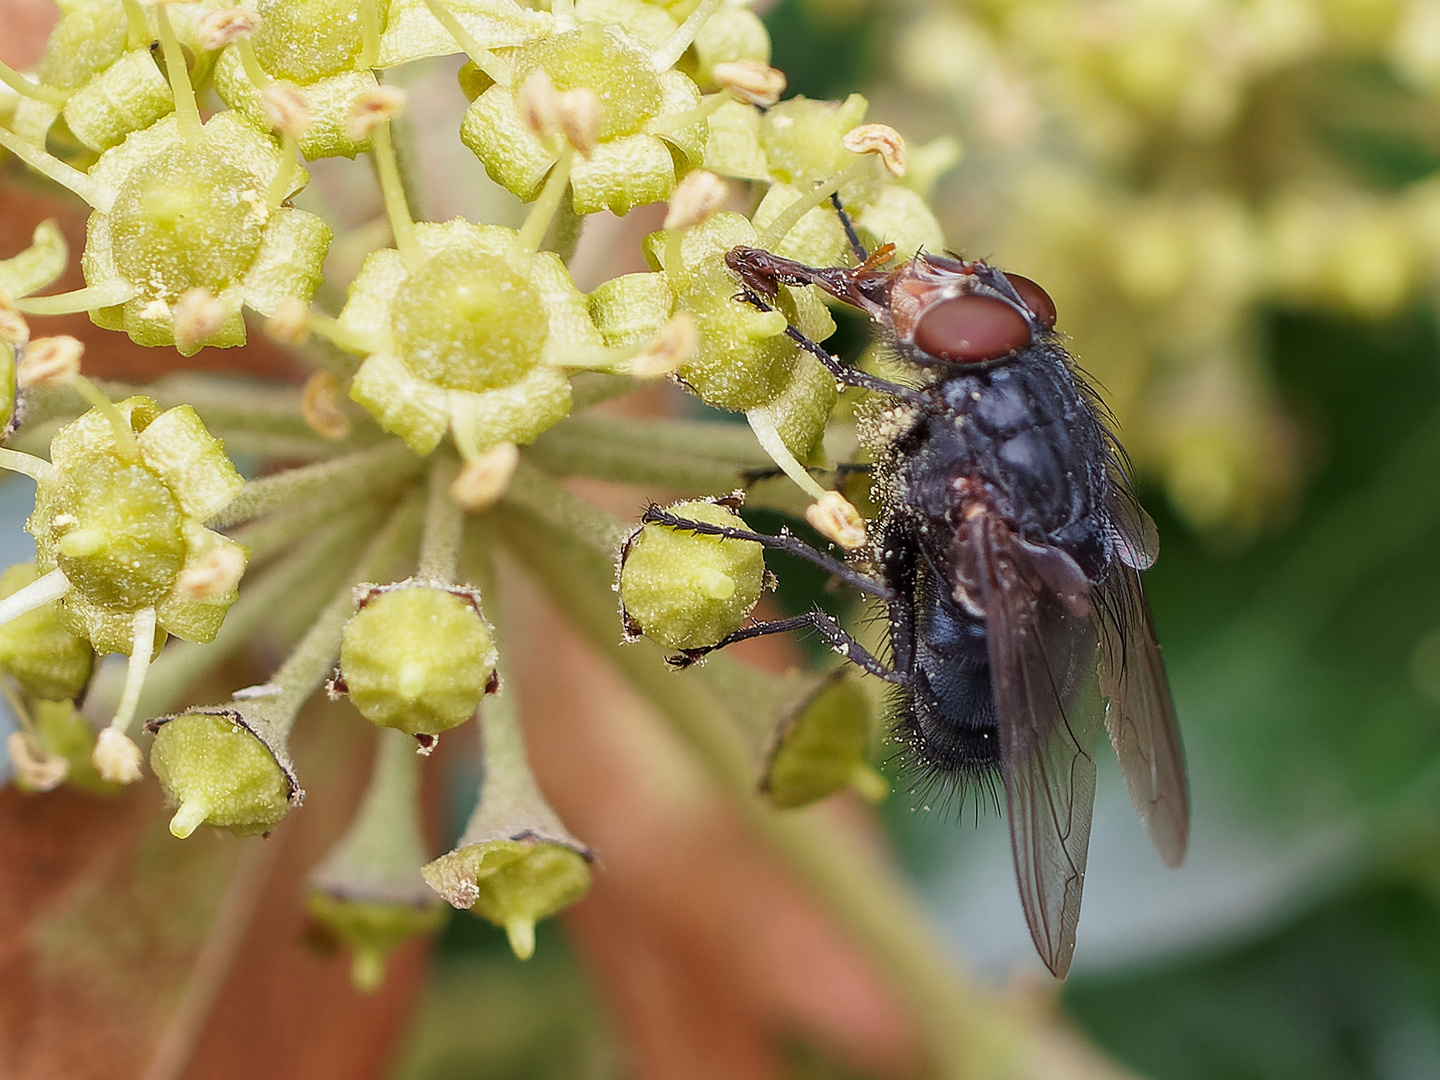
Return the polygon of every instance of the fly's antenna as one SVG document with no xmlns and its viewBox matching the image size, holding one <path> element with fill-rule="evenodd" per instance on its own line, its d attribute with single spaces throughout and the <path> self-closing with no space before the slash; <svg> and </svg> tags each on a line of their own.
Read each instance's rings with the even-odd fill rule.
<svg viewBox="0 0 1440 1080">
<path fill-rule="evenodd" d="M 862 265 L 868 262 L 870 255 L 861 241 L 851 216 L 844 208 L 837 191 L 831 194 L 830 199 L 837 213 L 840 222 L 849 242 L 851 249 L 857 260 Z"/>
</svg>

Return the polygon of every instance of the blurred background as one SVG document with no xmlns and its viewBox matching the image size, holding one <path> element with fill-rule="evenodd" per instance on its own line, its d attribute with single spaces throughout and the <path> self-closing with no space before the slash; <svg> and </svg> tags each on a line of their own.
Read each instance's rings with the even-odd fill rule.
<svg viewBox="0 0 1440 1080">
<path fill-rule="evenodd" d="M 959 139 L 960 162 L 939 181 L 936 207 L 953 248 L 1041 281 L 1078 360 L 1104 389 L 1164 543 L 1158 565 L 1145 577 L 1187 744 L 1194 816 L 1192 848 L 1185 867 L 1167 872 L 1151 851 L 1112 761 L 1104 757 L 1075 969 L 1055 1001 L 1023 925 L 1002 820 L 917 810 L 901 791 L 881 808 L 882 836 L 857 803 L 825 810 L 869 842 L 894 848 L 959 965 L 1004 991 L 1041 997 L 1123 1069 L 1155 1080 L 1418 1080 L 1440 1076 L 1440 2 L 1436 0 L 780 0 L 764 12 L 792 93 L 831 98 L 861 90 L 872 101 L 869 118 L 894 124 L 916 143 L 943 136 Z M 536 958 L 520 965 L 486 924 L 452 918 L 422 983 L 419 955 L 401 956 L 383 1000 L 353 1005 L 339 964 L 286 960 L 291 983 L 380 1018 L 351 1072 L 338 1059 L 299 1054 L 324 1026 L 283 1038 L 292 1070 L 265 1074 L 306 1076 L 295 1060 L 329 1061 L 327 1073 L 397 1079 L 707 1077 L 859 1078 L 916 1075 L 909 1025 L 865 964 L 534 599 L 528 665 L 541 684 L 523 704 L 537 773 L 564 818 L 606 854 L 594 894 L 558 924 L 542 925 Z M 231 950 L 228 969 L 208 974 L 179 946 L 156 1030 L 174 1033 L 174 998 L 214 982 L 209 1003 L 245 1000 L 247 982 L 232 970 L 272 960 L 304 936 L 299 917 L 274 916 L 270 943 Z M 292 993 L 263 1022 L 195 1019 L 177 1037 L 211 1049 L 190 1070 L 151 1075 L 246 1075 L 215 1063 L 223 1048 L 294 1027 L 315 1003 Z M 452 837 L 468 808 L 459 756 L 436 784 L 436 834 Z M 23 817 L 41 813 L 11 805 L 0 837 L 0 885 L 36 853 L 15 840 Z M 209 919 L 235 893 L 198 890 L 195 943 L 215 940 Z M 115 873 L 113 837 L 94 839 L 92 879 Z M 240 874 L 237 846 L 216 840 L 206 856 Z M 603 697 L 604 739 L 574 719 Z M 83 808 L 50 824 L 52 838 L 87 828 Z M 134 818 L 154 825 L 158 796 L 137 794 Z M 172 867 L 168 841 L 127 840 Z M 42 1006 L 0 991 L 0 1012 Z M 782 592 L 781 603 L 806 606 L 803 580 Z M 154 897 L 130 896 L 124 909 L 140 920 Z M 46 1024 L 74 1024 L 72 1001 Z M 49 897 L 74 904 L 69 877 Z"/>
</svg>

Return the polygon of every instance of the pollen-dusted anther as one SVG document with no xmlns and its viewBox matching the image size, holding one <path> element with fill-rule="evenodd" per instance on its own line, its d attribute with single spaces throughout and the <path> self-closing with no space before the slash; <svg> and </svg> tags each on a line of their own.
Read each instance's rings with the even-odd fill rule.
<svg viewBox="0 0 1440 1080">
<path fill-rule="evenodd" d="M 227 308 L 215 295 L 205 288 L 197 286 L 186 290 L 178 299 L 173 310 L 175 345 L 181 353 L 192 353 L 220 330 L 228 316 Z"/>
<path fill-rule="evenodd" d="M 602 106 L 598 95 L 588 88 L 580 87 L 560 95 L 560 122 L 565 137 L 582 157 L 589 159 L 598 145 L 602 118 Z"/>
<path fill-rule="evenodd" d="M 264 328 L 268 336 L 280 344 L 296 346 L 304 344 L 310 338 L 310 309 L 308 304 L 296 297 L 287 297 L 280 300 L 266 321 Z"/>
<path fill-rule="evenodd" d="M 213 548 L 177 575 L 175 589 L 178 596 L 188 601 L 203 601 L 216 599 L 235 591 L 246 568 L 246 558 L 242 548 L 226 545 Z"/>
<path fill-rule="evenodd" d="M 535 136 L 543 141 L 548 140 L 562 133 L 560 94 L 556 89 L 548 73 L 542 68 L 537 68 L 524 79 L 517 96 L 517 103 L 523 123 Z"/>
<path fill-rule="evenodd" d="M 0 291 L 0 344 L 22 344 L 29 340 L 30 333 L 27 320 L 15 307 L 10 298 Z"/>
<path fill-rule="evenodd" d="M 298 139 L 312 123 L 312 112 L 304 94 L 296 87 L 282 83 L 274 82 L 258 89 L 262 109 L 269 123 L 281 133 Z"/>
<path fill-rule="evenodd" d="M 783 72 L 772 66 L 753 60 L 739 60 L 716 63 L 712 69 L 713 79 L 740 101 L 757 106 L 766 107 L 776 104 L 786 89 L 787 81 Z"/>
<path fill-rule="evenodd" d="M 143 756 L 139 748 L 132 739 L 117 728 L 107 727 L 100 732 L 92 756 L 92 762 L 103 780 L 111 783 L 130 784 L 141 779 Z"/>
<path fill-rule="evenodd" d="M 519 449 L 514 443 L 501 443 L 486 449 L 477 456 L 465 463 L 450 489 L 451 495 L 455 502 L 468 512 L 476 512 L 489 508 L 499 500 L 507 488 L 519 462 Z"/>
<path fill-rule="evenodd" d="M 806 521 L 823 536 L 845 549 L 853 550 L 862 546 L 866 539 L 865 521 L 852 504 L 840 492 L 828 491 L 805 510 Z"/>
<path fill-rule="evenodd" d="M 343 409 L 344 394 L 338 377 L 333 372 L 321 371 L 314 374 L 306 381 L 302 394 L 302 413 L 307 424 L 317 433 L 329 440 L 342 440 L 350 434 L 352 425 L 350 418 Z"/>
<path fill-rule="evenodd" d="M 854 128 L 843 137 L 842 146 L 854 153 L 878 153 L 888 173 L 895 178 L 903 177 L 906 171 L 908 156 L 905 140 L 896 129 L 888 125 L 876 123 L 867 123 Z"/>
<path fill-rule="evenodd" d="M 706 170 L 695 170 L 688 174 L 677 186 L 671 197 L 662 228 L 667 231 L 685 229 L 705 221 L 722 207 L 730 194 L 729 185 L 719 176 Z"/>
<path fill-rule="evenodd" d="M 209 12 L 200 19 L 197 28 L 197 37 L 202 48 L 211 51 L 217 51 L 253 34 L 259 25 L 259 16 L 240 7 L 232 7 Z"/>
<path fill-rule="evenodd" d="M 62 756 L 46 750 L 34 736 L 27 732 L 17 731 L 10 734 L 6 743 L 9 756 L 15 770 L 17 780 L 25 787 L 38 792 L 50 791 L 62 784 L 69 773 L 69 762 Z"/>
<path fill-rule="evenodd" d="M 68 384 L 80 371 L 84 345 L 76 338 L 66 335 L 57 335 L 33 340 L 18 354 L 16 366 L 16 384 L 23 389 L 35 387 L 55 387 Z"/>
<path fill-rule="evenodd" d="M 689 312 L 682 310 L 675 313 L 631 364 L 630 374 L 637 379 L 657 379 L 671 374 L 697 354 L 701 341 L 698 323 Z"/>
<path fill-rule="evenodd" d="M 356 143 L 368 137 L 383 123 L 401 114 L 406 107 L 408 96 L 403 89 L 392 85 L 379 85 L 357 96 L 346 125 L 346 135 Z"/>
</svg>

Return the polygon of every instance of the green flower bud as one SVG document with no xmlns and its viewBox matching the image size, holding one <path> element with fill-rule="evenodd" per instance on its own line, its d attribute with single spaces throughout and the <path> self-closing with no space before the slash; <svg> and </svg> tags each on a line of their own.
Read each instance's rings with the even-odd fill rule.
<svg viewBox="0 0 1440 1080">
<path fill-rule="evenodd" d="M 226 828 L 239 835 L 267 833 L 302 797 L 288 760 L 282 760 L 265 738 L 266 727 L 255 707 L 259 702 L 231 702 L 232 708 L 195 709 L 146 724 L 156 736 L 150 752 L 150 766 L 159 779 L 170 804 L 179 806 L 169 828 L 179 838 L 188 837 L 201 823 Z"/>
<path fill-rule="evenodd" d="M 478 803 L 456 848 L 422 868 L 426 883 L 454 907 L 468 909 L 506 930 L 514 954 L 525 960 L 533 953 L 535 924 L 579 899 L 588 888 L 593 852 L 568 832 L 540 792 L 527 763 L 512 698 L 489 698 L 479 728 L 483 742 L 483 779 Z"/>
<path fill-rule="evenodd" d="M 872 727 L 870 700 L 842 668 L 825 679 L 780 719 L 767 755 L 759 789 L 777 808 L 792 808 L 808 804 L 854 783 L 869 798 L 883 798 L 889 787 L 867 761 Z"/>
<path fill-rule="evenodd" d="M 341 650 L 339 683 L 362 715 L 381 727 L 394 728 L 413 736 L 435 736 L 466 721 L 474 714 L 482 696 L 494 685 L 497 656 L 489 628 L 479 610 L 478 596 L 469 590 L 426 586 L 415 581 L 368 589 L 359 609 L 346 625 Z"/>
<path fill-rule="evenodd" d="M 85 639 L 70 632 L 63 624 L 54 603 L 43 605 L 0 626 L 0 668 L 17 680 L 28 694 L 36 698 L 58 701 L 78 697 L 89 681 L 93 663 L 93 652 Z M 7 597 L 40 577 L 33 563 L 22 563 L 9 567 L 0 577 L 0 598 Z"/>
<path fill-rule="evenodd" d="M 700 165 L 707 127 L 703 118 L 676 129 L 664 124 L 665 119 L 694 109 L 701 98 L 693 82 L 675 70 L 656 72 L 646 48 L 620 28 L 587 21 L 577 30 L 552 35 L 516 48 L 511 57 L 513 76 L 509 85 L 494 84 L 473 102 L 462 121 L 461 139 L 483 162 L 491 178 L 524 200 L 534 199 L 561 150 L 541 140 L 523 121 L 518 92 L 531 72 L 544 70 L 559 93 L 583 87 L 596 93 L 601 105 L 599 143 L 589 155 L 575 159 L 570 178 L 574 211 L 585 215 L 605 208 L 622 215 L 635 206 L 666 199 L 676 186 L 676 168 L 671 146 L 692 166 Z"/>
<path fill-rule="evenodd" d="M 758 543 L 687 532 L 649 523 L 633 533 L 622 549 L 619 586 L 624 624 L 629 637 L 645 635 L 668 649 L 683 650 L 712 646 L 740 627 L 756 604 L 766 580 L 762 546 Z M 698 500 L 667 507 L 669 513 L 716 525 L 745 528 L 742 518 L 722 502 Z"/>
<path fill-rule="evenodd" d="M 244 549 L 202 524 L 224 507 L 243 485 L 243 480 L 190 406 L 180 406 L 162 413 L 151 399 L 135 396 L 113 407 L 134 435 L 120 444 L 111 417 L 95 408 L 56 433 L 51 445 L 51 471 L 37 483 L 36 503 L 26 527 L 36 539 L 38 572 L 61 569 L 73 588 L 58 602 L 62 621 L 72 631 L 88 638 L 97 651 L 129 653 L 135 611 L 156 607 L 161 642 L 166 631 L 191 641 L 212 641 L 229 606 L 235 600 Z M 218 551 L 226 552 L 235 578 L 196 589 L 186 572 L 213 563 Z"/>
<path fill-rule="evenodd" d="M 559 258 L 553 252 L 527 253 L 517 248 L 512 230 L 455 220 L 445 224 L 417 224 L 414 235 L 426 259 L 413 268 L 392 248 L 370 254 L 353 284 L 338 322 L 349 337 L 377 343 L 352 381 L 351 397 L 419 453 L 431 453 L 449 428 L 478 449 L 499 443 L 528 443 L 570 412 L 570 384 L 562 366 L 603 348 L 603 339 L 590 320 L 584 301 Z"/>
<path fill-rule="evenodd" d="M 420 870 L 427 857 L 420 825 L 417 758 L 413 742 L 396 732 L 380 734 L 375 771 L 354 823 L 309 876 L 306 904 L 311 915 L 332 930 L 353 951 L 352 984 L 366 993 L 380 988 L 388 953 L 409 938 L 435 931 L 444 921 L 446 907 L 426 885 Z"/>
<path fill-rule="evenodd" d="M 186 341 L 182 352 L 191 353 L 206 345 L 231 346 L 245 342 L 242 303 L 268 315 L 284 296 L 308 301 L 318 283 L 331 230 L 315 216 L 271 201 L 281 187 L 285 196 L 302 186 L 306 175 L 285 159 L 275 142 L 229 111 L 212 116 L 194 140 L 187 140 L 173 115 L 104 152 L 90 172 L 90 178 L 113 196 L 108 207 L 92 214 L 83 265 L 89 287 L 133 295 L 122 303 L 91 311 L 93 321 L 108 329 L 123 329 L 140 345 L 175 344 L 175 304 L 192 287 L 206 290 L 224 305 L 227 315 L 213 332 L 197 341 Z M 277 173 L 286 172 L 277 188 Z"/>
</svg>

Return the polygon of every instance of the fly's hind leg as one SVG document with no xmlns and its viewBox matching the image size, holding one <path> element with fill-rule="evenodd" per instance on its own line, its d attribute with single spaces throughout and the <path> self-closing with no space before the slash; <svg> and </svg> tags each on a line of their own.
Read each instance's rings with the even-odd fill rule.
<svg viewBox="0 0 1440 1080">
<path fill-rule="evenodd" d="M 736 642 L 752 638 L 802 629 L 812 629 L 819 633 L 839 655 L 863 670 L 893 684 L 906 685 L 905 677 L 885 664 L 866 649 L 840 626 L 829 614 L 817 609 L 802 615 L 783 619 L 755 622 L 728 635 L 713 646 L 687 650 L 668 658 L 668 663 L 677 668 L 686 668 L 700 661 L 708 654 Z"/>
</svg>

